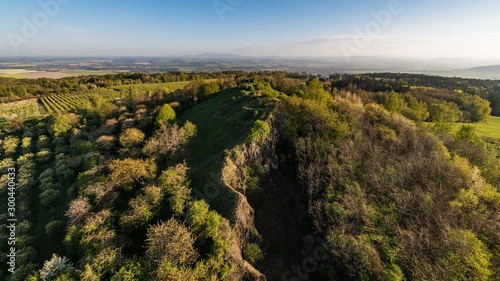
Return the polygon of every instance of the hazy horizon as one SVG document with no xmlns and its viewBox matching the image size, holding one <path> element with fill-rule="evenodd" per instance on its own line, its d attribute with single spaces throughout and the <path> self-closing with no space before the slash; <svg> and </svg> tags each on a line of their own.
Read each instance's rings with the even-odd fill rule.
<svg viewBox="0 0 500 281">
<path fill-rule="evenodd" d="M 432 2 L 428 0 L 421 1 L 401 0 L 364 0 L 353 3 L 345 1 L 333 2 L 325 0 L 309 1 L 295 0 L 287 1 L 286 5 L 276 0 L 228 0 L 177 2 L 151 1 L 127 1 L 115 2 L 63 0 L 20 1 L 8 0 L 0 3 L 1 15 L 4 22 L 0 28 L 0 57 L 141 57 L 153 57 L 186 56 L 207 53 L 249 56 L 278 56 L 288 58 L 307 57 L 311 58 L 328 57 L 377 57 L 415 59 L 441 58 L 479 60 L 499 60 L 500 35 L 496 29 L 500 24 L 500 19 L 496 16 L 500 3 L 493 1 L 474 2 L 465 0 Z"/>
</svg>

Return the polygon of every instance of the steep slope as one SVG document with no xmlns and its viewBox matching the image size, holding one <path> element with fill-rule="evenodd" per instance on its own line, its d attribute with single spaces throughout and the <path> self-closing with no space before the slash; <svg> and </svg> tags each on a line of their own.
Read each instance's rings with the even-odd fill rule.
<svg viewBox="0 0 500 281">
<path fill-rule="evenodd" d="M 244 267 L 253 275 L 252 279 L 258 279 L 265 278 L 248 263 L 242 260 L 241 253 L 250 236 L 259 236 L 254 226 L 254 210 L 249 204 L 245 195 L 227 180 L 228 175 L 227 166 L 228 152 L 235 149 L 244 143 L 256 121 L 267 117 L 273 107 L 271 98 L 257 96 L 253 94 L 244 94 L 238 89 L 233 89 L 222 92 L 213 98 L 190 109 L 181 115 L 181 119 L 188 120 L 198 127 L 197 135 L 190 143 L 187 148 L 187 163 L 191 167 L 190 176 L 193 182 L 193 194 L 198 198 L 206 200 L 213 208 L 231 221 L 238 240 L 238 248 L 233 251 L 234 255 L 238 255 Z M 242 155 L 242 157 L 252 161 L 250 155 Z M 258 144 L 249 144 L 254 147 Z"/>
<path fill-rule="evenodd" d="M 469 160 L 450 153 L 438 138 L 401 115 L 389 113 L 379 105 L 371 104 L 364 105 L 356 96 L 345 93 L 326 103 L 295 98 L 286 99 L 280 119 L 283 142 L 288 144 L 284 149 L 294 158 L 288 163 L 295 166 L 307 200 L 307 214 L 312 219 L 315 233 L 313 237 L 305 237 L 301 251 L 303 257 L 302 262 L 281 273 L 286 280 L 368 280 L 486 280 L 499 277 L 494 264 L 498 264 L 499 226 L 498 213 L 500 206 L 500 195 L 497 182 L 489 183 L 482 178 L 480 170 L 470 164 Z"/>
</svg>

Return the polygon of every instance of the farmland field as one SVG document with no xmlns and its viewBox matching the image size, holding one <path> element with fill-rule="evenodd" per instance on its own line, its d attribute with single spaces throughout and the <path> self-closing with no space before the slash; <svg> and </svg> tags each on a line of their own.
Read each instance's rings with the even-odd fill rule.
<svg viewBox="0 0 500 281">
<path fill-rule="evenodd" d="M 0 118 L 9 119 L 18 117 L 22 117 L 26 118 L 31 117 L 38 117 L 44 115 L 43 110 L 38 103 L 36 99 L 29 99 L 15 102 L 7 103 L 0 104 Z"/>
<path fill-rule="evenodd" d="M 7 120 L 18 117 L 30 118 L 43 116 L 49 114 L 59 114 L 68 112 L 77 109 L 88 108 L 92 103 L 91 101 L 98 97 L 103 98 L 110 102 L 115 98 L 124 98 L 131 89 L 135 94 L 152 93 L 157 91 L 166 93 L 170 93 L 183 88 L 190 82 L 188 81 L 181 82 L 161 83 L 140 84 L 116 86 L 112 89 L 106 88 L 97 88 L 74 93 L 58 94 L 45 95 L 39 99 L 31 99 L 8 103 L 0 104 L 0 117 Z"/>
<path fill-rule="evenodd" d="M 84 93 L 66 94 L 50 95 L 42 97 L 40 101 L 49 114 L 56 114 L 68 112 L 72 110 L 77 109 L 88 108 L 91 104 L 91 99 L 98 96 L 106 99 L 110 101 L 115 95 L 115 91 L 110 90 L 106 89 L 95 89 Z"/>
<path fill-rule="evenodd" d="M 77 70 L 55 71 L 41 71 L 21 69 L 0 69 L 0 77 L 21 79 L 26 78 L 30 79 L 45 78 L 51 78 L 55 79 L 74 76 L 91 75 L 103 75 L 112 73 L 116 73 L 112 71 L 90 70 Z"/>
<path fill-rule="evenodd" d="M 104 75 L 108 74 L 117 73 L 112 71 L 96 70 L 68 70 L 59 72 L 68 76 L 75 76 L 94 75 Z"/>
</svg>

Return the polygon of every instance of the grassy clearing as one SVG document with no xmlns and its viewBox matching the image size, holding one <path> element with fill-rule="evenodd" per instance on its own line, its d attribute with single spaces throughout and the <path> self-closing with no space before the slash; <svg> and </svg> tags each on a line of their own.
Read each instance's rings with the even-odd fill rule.
<svg viewBox="0 0 500 281">
<path fill-rule="evenodd" d="M 189 81 L 180 81 L 182 82 L 159 83 L 136 84 L 132 85 L 124 85 L 116 86 L 112 87 L 113 89 L 123 91 L 133 90 L 135 92 L 145 93 L 164 92 L 170 93 L 176 91 L 174 90 L 182 89 L 189 84 Z"/>
<path fill-rule="evenodd" d="M 474 127 L 476 132 L 480 137 L 490 139 L 500 139 L 500 117 L 492 116 L 491 116 L 487 122 L 475 123 L 457 123 L 451 124 L 454 130 L 458 130 L 461 126 L 465 125 L 469 125 Z"/>
<path fill-rule="evenodd" d="M 194 188 L 194 195 L 204 199 L 226 218 L 230 218 L 233 210 L 232 205 L 235 201 L 234 193 L 218 182 L 219 174 L 222 168 L 224 159 L 224 151 L 233 147 L 243 141 L 256 120 L 267 116 L 269 109 L 264 98 L 259 98 L 250 95 L 246 96 L 242 94 L 240 90 L 231 89 L 222 92 L 212 99 L 205 101 L 181 114 L 179 118 L 182 122 L 188 120 L 194 123 L 198 128 L 197 136 L 190 142 L 188 149 L 187 162 L 190 168 L 190 174 Z"/>
<path fill-rule="evenodd" d="M 500 139 L 500 117 L 492 116 L 491 116 L 487 123 L 478 123 L 474 125 L 478 134 L 483 137 L 494 138 Z"/>
</svg>

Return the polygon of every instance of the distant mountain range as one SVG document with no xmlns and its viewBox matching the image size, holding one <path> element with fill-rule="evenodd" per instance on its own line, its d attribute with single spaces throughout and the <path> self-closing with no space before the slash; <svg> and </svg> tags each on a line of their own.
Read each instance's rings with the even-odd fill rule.
<svg viewBox="0 0 500 281">
<path fill-rule="evenodd" d="M 484 66 L 472 68 L 469 70 L 478 72 L 491 73 L 500 74 L 500 65 L 491 65 L 489 66 Z"/>
</svg>

